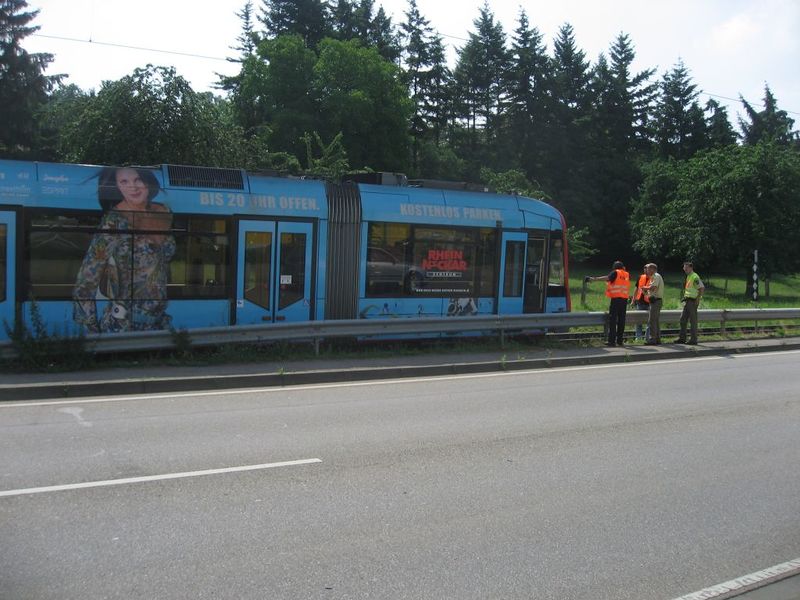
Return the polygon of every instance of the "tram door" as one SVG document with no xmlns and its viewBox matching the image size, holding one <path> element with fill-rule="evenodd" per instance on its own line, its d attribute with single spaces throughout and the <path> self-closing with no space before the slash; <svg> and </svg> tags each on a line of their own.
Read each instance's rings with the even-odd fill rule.
<svg viewBox="0 0 800 600">
<path fill-rule="evenodd" d="M 306 321 L 311 318 L 312 223 L 241 220 L 239 228 L 236 310 L 236 323 L 242 325 L 275 322 Z"/>
<path fill-rule="evenodd" d="M 530 235 L 528 238 L 526 268 L 524 302 L 524 313 L 536 313 L 544 311 L 545 293 L 547 284 L 546 259 L 545 253 L 546 249 L 546 237 L 538 235 Z"/>
<path fill-rule="evenodd" d="M 2 324 L 6 324 L 13 329 L 15 313 L 15 263 L 14 259 L 15 247 L 16 215 L 12 212 L 0 211 L 0 339 L 7 338 L 6 330 Z"/>
<path fill-rule="evenodd" d="M 502 233 L 501 258 L 501 265 L 499 281 L 498 306 L 498 314 L 521 314 L 523 309 L 523 295 L 525 287 L 525 262 L 528 237 L 527 233 L 521 232 L 506 232 Z"/>
</svg>

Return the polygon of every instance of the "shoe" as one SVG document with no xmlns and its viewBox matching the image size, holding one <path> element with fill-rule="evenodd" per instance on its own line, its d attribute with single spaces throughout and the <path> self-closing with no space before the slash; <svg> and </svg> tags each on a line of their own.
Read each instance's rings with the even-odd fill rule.
<svg viewBox="0 0 800 600">
<path fill-rule="evenodd" d="M 660 343 L 661 342 L 653 341 L 649 341 L 645 342 L 645 345 L 652 346 L 659 345 Z"/>
<path fill-rule="evenodd" d="M 610 347 L 614 347 L 617 345 L 613 342 L 605 342 L 605 346 Z"/>
<path fill-rule="evenodd" d="M 688 345 L 698 345 L 698 343 L 695 339 L 695 341 L 692 341 L 684 342 Z"/>
<path fill-rule="evenodd" d="M 686 344 L 686 340 L 684 339 L 679 339 L 681 338 L 677 339 L 672 343 L 679 344 Z"/>
</svg>

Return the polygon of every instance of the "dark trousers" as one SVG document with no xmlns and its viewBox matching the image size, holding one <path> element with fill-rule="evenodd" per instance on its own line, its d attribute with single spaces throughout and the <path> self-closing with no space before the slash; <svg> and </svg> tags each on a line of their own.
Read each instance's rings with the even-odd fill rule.
<svg viewBox="0 0 800 600">
<path fill-rule="evenodd" d="M 643 311 L 649 311 L 649 303 L 642 300 L 635 302 L 636 310 Z M 635 336 L 637 340 L 641 339 L 643 336 L 643 326 L 637 323 L 635 326 Z M 644 329 L 644 337 L 649 340 L 649 329 Z M 649 322 L 648 325 L 649 328 Z"/>
<path fill-rule="evenodd" d="M 685 298 L 682 314 L 680 320 L 680 327 L 679 340 L 685 341 L 686 339 L 687 322 L 690 323 L 690 341 L 696 343 L 697 341 L 698 319 L 698 304 L 697 299 Z"/>
<path fill-rule="evenodd" d="M 653 342 L 660 343 L 660 314 L 663 303 L 663 298 L 651 298 L 649 304 L 648 327 L 647 331 L 648 333 L 647 342 Z"/>
<path fill-rule="evenodd" d="M 627 298 L 614 298 L 610 299 L 609 316 L 608 343 L 613 344 L 622 345 L 625 325 L 627 302 Z"/>
</svg>

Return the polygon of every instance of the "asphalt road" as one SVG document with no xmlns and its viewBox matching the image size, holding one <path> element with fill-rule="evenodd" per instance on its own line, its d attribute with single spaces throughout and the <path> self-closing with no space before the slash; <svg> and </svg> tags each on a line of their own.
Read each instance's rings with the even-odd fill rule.
<svg viewBox="0 0 800 600">
<path fill-rule="evenodd" d="M 428 379 L 255 390 L 0 404 L 0 595 L 1 599 L 186 598 L 415 598 L 669 599 L 800 557 L 800 351 Z M 255 466 L 252 470 L 200 474 L 196 471 Z M 121 478 L 162 476 L 168 478 L 120 483 Z M 277 467 L 275 462 L 319 460 Z M 85 482 L 103 482 L 94 487 L 75 487 Z"/>
</svg>

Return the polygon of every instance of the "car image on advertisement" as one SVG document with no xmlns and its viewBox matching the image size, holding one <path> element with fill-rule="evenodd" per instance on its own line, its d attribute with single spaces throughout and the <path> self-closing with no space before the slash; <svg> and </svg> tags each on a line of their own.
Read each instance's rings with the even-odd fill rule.
<svg viewBox="0 0 800 600">
<path fill-rule="evenodd" d="M 367 279 L 369 292 L 375 294 L 384 294 L 388 295 L 408 293 L 413 291 L 424 278 L 424 274 L 418 267 L 407 265 L 405 261 L 396 257 L 385 249 L 377 247 L 369 247 L 367 257 Z"/>
</svg>

